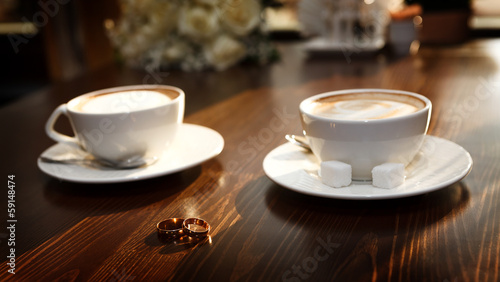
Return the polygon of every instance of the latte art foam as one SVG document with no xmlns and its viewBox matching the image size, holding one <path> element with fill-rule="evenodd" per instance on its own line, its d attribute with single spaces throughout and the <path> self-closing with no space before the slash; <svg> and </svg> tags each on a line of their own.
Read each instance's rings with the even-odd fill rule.
<svg viewBox="0 0 500 282">
<path fill-rule="evenodd" d="M 402 116 L 413 113 L 419 110 L 419 108 L 411 104 L 392 100 L 368 99 L 355 99 L 353 100 L 344 100 L 316 103 L 313 110 L 314 114 L 324 117 L 345 120 L 368 120 L 381 119 Z"/>
<path fill-rule="evenodd" d="M 78 110 L 87 113 L 93 113 L 97 114 L 104 113 L 123 113 L 133 111 L 138 111 L 152 108 L 169 103 L 172 99 L 166 95 L 155 91 L 143 90 L 136 90 L 132 91 L 128 91 L 104 94 L 105 95 L 98 95 L 89 97 L 81 101 L 77 107 Z"/>
</svg>

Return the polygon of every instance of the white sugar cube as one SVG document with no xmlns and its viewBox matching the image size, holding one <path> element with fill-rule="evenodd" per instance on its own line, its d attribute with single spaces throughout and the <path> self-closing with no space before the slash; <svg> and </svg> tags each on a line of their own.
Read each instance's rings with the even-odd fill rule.
<svg viewBox="0 0 500 282">
<path fill-rule="evenodd" d="M 351 165 L 338 161 L 326 161 L 321 163 L 320 172 L 322 182 L 327 185 L 336 188 L 350 185 L 351 181 L 352 173 L 352 169 Z"/>
<path fill-rule="evenodd" d="M 405 171 L 403 163 L 385 163 L 372 168 L 372 182 L 373 186 L 381 188 L 389 189 L 394 188 L 404 183 L 405 179 Z"/>
</svg>

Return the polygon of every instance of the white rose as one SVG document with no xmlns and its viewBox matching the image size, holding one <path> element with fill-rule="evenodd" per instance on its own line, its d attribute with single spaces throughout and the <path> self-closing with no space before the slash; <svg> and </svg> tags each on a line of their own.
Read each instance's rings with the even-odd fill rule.
<svg viewBox="0 0 500 282">
<path fill-rule="evenodd" d="M 136 34 L 130 34 L 126 41 L 122 43 L 119 47 L 122 55 L 127 59 L 137 59 L 142 53 L 146 51 L 150 43 L 148 38 L 145 36 L 139 33 L 134 33 Z"/>
<path fill-rule="evenodd" d="M 213 66 L 218 70 L 223 70 L 233 65 L 242 59 L 246 54 L 246 49 L 244 45 L 240 42 L 226 35 L 221 35 L 212 42 L 205 47 L 204 51 L 205 57 L 209 63 Z"/>
<path fill-rule="evenodd" d="M 221 17 L 226 29 L 235 34 L 239 36 L 243 36 L 246 35 L 255 28 L 257 27 L 260 22 L 261 7 L 258 0 L 225 0 L 225 2 L 221 4 Z"/>
<path fill-rule="evenodd" d="M 215 9 L 205 6 L 194 6 L 186 5 L 181 9 L 179 17 L 178 26 L 180 34 L 184 35 L 194 40 L 198 41 L 209 38 L 213 36 L 218 32 L 219 28 L 219 24 L 217 15 L 214 10 Z"/>
<path fill-rule="evenodd" d="M 217 6 L 221 0 L 196 0 L 195 2 L 199 4 L 200 4 L 204 5 L 202 4 L 213 6 Z"/>
<path fill-rule="evenodd" d="M 132 11 L 139 12 L 137 11 L 143 12 L 147 12 L 148 9 L 155 4 L 156 1 L 154 0 L 143 0 L 139 1 L 123 1 L 130 6 L 129 7 Z"/>
<path fill-rule="evenodd" d="M 164 48 L 162 56 L 166 61 L 171 62 L 176 62 L 180 61 L 188 54 L 189 50 L 189 45 L 185 42 L 181 40 L 177 40 L 175 41 L 174 41 L 169 45 L 165 48 Z"/>
<path fill-rule="evenodd" d="M 153 5 L 151 9 L 147 15 L 149 24 L 157 29 L 163 33 L 171 32 L 176 26 L 178 21 L 178 9 L 179 9 L 178 5 L 173 4 L 170 2 L 159 2 Z"/>
<path fill-rule="evenodd" d="M 176 28 L 177 22 L 177 5 L 170 2 L 158 2 L 154 0 L 149 0 L 145 1 L 130 1 L 126 3 L 123 17 L 114 29 L 108 31 L 116 47 L 119 48 L 123 56 L 128 59 L 137 59 L 164 39 L 165 34 Z"/>
</svg>

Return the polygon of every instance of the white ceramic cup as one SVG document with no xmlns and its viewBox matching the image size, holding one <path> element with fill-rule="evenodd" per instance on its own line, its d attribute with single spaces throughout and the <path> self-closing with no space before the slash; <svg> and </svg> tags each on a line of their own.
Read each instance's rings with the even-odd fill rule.
<svg viewBox="0 0 500 282">
<path fill-rule="evenodd" d="M 185 98 L 183 90 L 175 87 L 163 85 L 134 85 L 105 89 L 92 92 L 79 96 L 60 106 L 55 110 L 47 121 L 45 129 L 48 136 L 57 142 L 64 143 L 79 147 L 86 151 L 99 160 L 118 165 L 143 159 L 158 159 L 173 141 L 179 126 L 183 122 Z M 54 126 L 61 113 L 69 118 L 75 137 L 71 137 L 60 133 L 54 130 Z"/>
<path fill-rule="evenodd" d="M 383 89 L 352 89 L 322 93 L 303 100 L 299 106 L 300 110 L 303 132 L 310 145 L 313 152 L 320 162 L 324 161 L 335 160 L 350 164 L 352 168 L 352 179 L 357 180 L 371 180 L 371 171 L 375 166 L 389 162 L 402 163 L 408 165 L 420 149 L 429 125 L 432 105 L 429 99 L 419 94 L 404 91 Z M 318 103 L 324 103 L 334 96 L 333 100 L 338 99 L 356 99 L 362 97 L 370 97 L 379 93 L 378 99 L 380 98 L 416 104 L 418 109 L 414 112 L 391 117 L 381 117 L 373 119 L 362 119 L 331 117 L 326 117 L 319 114 L 317 108 Z"/>
</svg>

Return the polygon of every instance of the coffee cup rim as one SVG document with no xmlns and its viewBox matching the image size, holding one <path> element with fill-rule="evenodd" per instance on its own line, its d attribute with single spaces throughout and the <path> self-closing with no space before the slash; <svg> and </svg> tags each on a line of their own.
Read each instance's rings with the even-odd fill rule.
<svg viewBox="0 0 500 282">
<path fill-rule="evenodd" d="M 331 91 L 325 92 L 311 96 L 303 100 L 299 105 L 299 109 L 301 113 L 318 120 L 329 122 L 333 121 L 337 123 L 353 124 L 382 123 L 393 120 L 401 120 L 414 117 L 430 110 L 432 106 L 431 101 L 426 97 L 420 94 L 413 92 L 401 90 L 377 88 L 360 88 L 356 89 L 348 89 Z M 424 102 L 425 106 L 415 112 L 401 116 L 391 117 L 380 119 L 349 120 L 326 117 L 314 114 L 306 110 L 306 107 L 311 104 L 312 101 L 325 97 L 356 93 L 369 93 L 372 92 L 376 92 L 384 94 L 403 94 L 411 96 Z"/>
<path fill-rule="evenodd" d="M 142 112 L 157 109 L 161 107 L 166 106 L 177 103 L 186 95 L 183 90 L 177 87 L 168 85 L 145 84 L 143 85 L 130 85 L 113 87 L 91 91 L 73 98 L 66 103 L 67 107 L 67 110 L 73 113 L 81 115 L 109 115 L 123 115 L 124 112 L 114 113 L 92 113 L 80 111 L 74 109 L 74 105 L 77 105 L 81 99 L 88 97 L 106 93 L 119 92 L 123 91 L 144 90 L 149 90 L 153 91 L 157 89 L 162 89 L 171 90 L 177 92 L 179 95 L 173 99 L 164 104 L 150 108 L 137 110 L 132 110 L 129 112 Z"/>
</svg>

